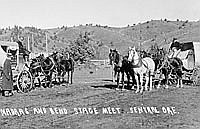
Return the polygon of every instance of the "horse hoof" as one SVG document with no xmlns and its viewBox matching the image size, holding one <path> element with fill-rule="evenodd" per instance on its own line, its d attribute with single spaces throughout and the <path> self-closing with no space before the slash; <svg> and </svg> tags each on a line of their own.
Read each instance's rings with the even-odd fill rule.
<svg viewBox="0 0 200 129">
<path fill-rule="evenodd" d="M 122 91 L 126 91 L 127 90 L 123 88 Z"/>
<path fill-rule="evenodd" d="M 120 89 L 119 88 L 115 88 L 115 90 L 119 91 Z"/>
<path fill-rule="evenodd" d="M 166 84 L 165 89 L 168 89 L 170 87 L 167 85 Z"/>
<path fill-rule="evenodd" d="M 138 93 L 140 91 L 135 91 L 135 93 Z"/>
</svg>

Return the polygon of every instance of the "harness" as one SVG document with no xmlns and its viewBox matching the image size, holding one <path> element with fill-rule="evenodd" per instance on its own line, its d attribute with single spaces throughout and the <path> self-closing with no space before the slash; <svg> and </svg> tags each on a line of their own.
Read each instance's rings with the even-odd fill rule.
<svg viewBox="0 0 200 129">
<path fill-rule="evenodd" d="M 166 58 L 159 69 L 157 70 L 159 71 L 164 68 L 167 69 L 171 70 L 170 71 L 169 74 L 173 74 L 173 70 L 180 70 L 181 68 L 182 67 L 178 68 L 177 68 L 171 64 L 170 60 L 167 58 Z M 180 65 L 178 61 L 178 58 L 174 58 L 174 59 L 178 65 Z M 165 66 L 166 64 L 167 62 L 167 66 Z M 177 74 L 176 71 L 175 73 Z"/>
<path fill-rule="evenodd" d="M 132 64 L 133 61 L 129 63 L 131 63 L 131 67 L 134 68 L 138 68 L 142 67 L 142 65 L 146 66 L 144 67 L 148 69 L 148 64 L 147 63 L 145 64 L 146 63 L 142 62 L 146 60 L 141 61 L 143 60 L 140 58 L 136 59 L 138 60 L 138 63 L 134 65 L 135 64 Z"/>
</svg>

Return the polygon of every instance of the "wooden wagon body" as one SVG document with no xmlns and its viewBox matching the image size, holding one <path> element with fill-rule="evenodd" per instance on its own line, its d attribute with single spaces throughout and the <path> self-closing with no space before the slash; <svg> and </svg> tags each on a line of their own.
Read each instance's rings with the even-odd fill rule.
<svg viewBox="0 0 200 129">
<path fill-rule="evenodd" d="M 17 42 L 0 41 L 0 54 L 1 52 L 0 61 L 0 66 L 3 67 L 4 62 L 7 58 L 8 59 L 11 61 L 11 66 L 13 78 L 14 86 L 16 90 L 17 87 L 17 90 L 25 93 L 30 91 L 32 88 L 32 76 L 27 67 L 26 66 L 27 62 L 25 60 L 23 56 L 23 53 L 20 53 L 19 46 Z"/>
</svg>

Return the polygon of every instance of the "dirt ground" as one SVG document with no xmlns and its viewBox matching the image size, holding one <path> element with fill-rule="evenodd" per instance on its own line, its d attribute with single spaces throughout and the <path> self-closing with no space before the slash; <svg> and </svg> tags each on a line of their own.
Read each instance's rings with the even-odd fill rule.
<svg viewBox="0 0 200 129">
<path fill-rule="evenodd" d="M 118 91 L 113 88 L 117 85 L 111 81 L 111 72 L 110 68 L 88 69 L 80 69 L 76 68 L 74 75 L 74 84 L 70 85 L 56 85 L 52 88 L 38 88 L 28 93 L 24 94 L 15 92 L 14 96 L 8 97 L 0 97 L 0 129 L 163 129 L 167 128 L 174 129 L 196 129 L 200 128 L 200 87 L 195 87 L 187 85 L 182 88 L 171 87 L 168 89 L 154 89 L 153 91 L 142 94 L 135 94 L 133 90 Z M 82 111 L 78 111 L 79 108 Z"/>
</svg>

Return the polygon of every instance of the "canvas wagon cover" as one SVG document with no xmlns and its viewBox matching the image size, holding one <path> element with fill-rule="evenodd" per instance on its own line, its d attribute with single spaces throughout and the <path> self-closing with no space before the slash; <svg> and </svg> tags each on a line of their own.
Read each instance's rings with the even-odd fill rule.
<svg viewBox="0 0 200 129">
<path fill-rule="evenodd" d="M 5 61 L 7 57 L 7 53 L 5 52 L 1 46 L 0 47 L 0 67 L 3 67 Z"/>
<path fill-rule="evenodd" d="M 180 43 L 179 48 L 180 49 L 181 49 L 180 55 L 178 55 L 179 59 L 180 57 L 183 62 L 185 68 L 189 69 L 193 69 L 195 66 L 196 65 L 200 65 L 200 42 L 187 42 L 183 43 Z M 167 44 L 162 47 L 166 48 L 169 52 L 169 49 L 173 47 L 175 45 L 172 43 L 168 44 Z"/>
<path fill-rule="evenodd" d="M 195 65 L 200 65 L 200 42 L 193 42 L 194 47 L 195 61 Z"/>
<path fill-rule="evenodd" d="M 3 46 L 9 46 L 18 47 L 18 43 L 14 42 L 2 41 L 0 41 L 0 45 Z"/>
</svg>

